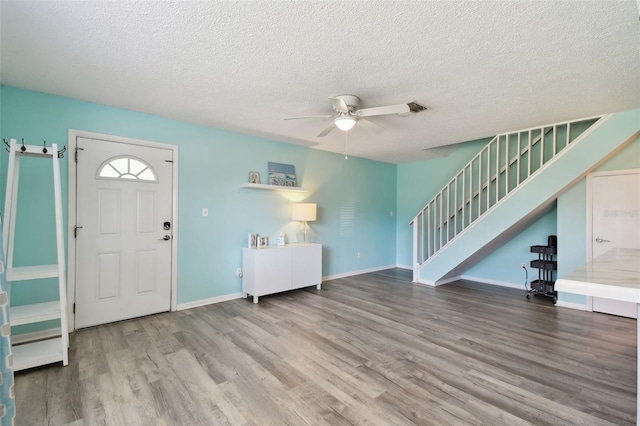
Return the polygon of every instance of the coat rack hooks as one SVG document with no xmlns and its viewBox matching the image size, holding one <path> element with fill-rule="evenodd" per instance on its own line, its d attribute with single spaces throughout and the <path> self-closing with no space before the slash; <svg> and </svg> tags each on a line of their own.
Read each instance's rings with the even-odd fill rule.
<svg viewBox="0 0 640 426">
<path fill-rule="evenodd" d="M 67 149 L 66 144 L 62 149 L 57 151 L 57 157 L 60 158 L 64 158 L 64 155 Z M 4 143 L 6 151 L 10 153 L 11 145 L 9 141 L 8 141 L 4 138 L 2 138 L 2 142 Z M 25 142 L 24 138 L 21 138 L 21 144 L 20 151 L 24 153 L 25 152 L 27 151 L 27 146 L 25 146 Z M 46 144 L 46 140 L 44 140 L 43 142 L 42 153 L 46 155 L 49 151 Z"/>
</svg>

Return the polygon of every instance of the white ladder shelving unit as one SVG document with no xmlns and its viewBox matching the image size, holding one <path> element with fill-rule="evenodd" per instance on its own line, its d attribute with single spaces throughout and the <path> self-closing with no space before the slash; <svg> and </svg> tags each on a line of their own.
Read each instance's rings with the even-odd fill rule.
<svg viewBox="0 0 640 426">
<path fill-rule="evenodd" d="M 61 361 L 65 367 L 68 363 L 68 318 L 66 289 L 61 185 L 58 147 L 54 143 L 49 149 L 41 146 L 18 144 L 15 139 L 11 139 L 7 175 L 7 185 L 5 199 L 2 242 L 6 258 L 6 277 L 9 285 L 18 281 L 35 280 L 49 278 L 58 278 L 59 300 L 50 302 L 10 307 L 11 326 L 30 324 L 56 319 L 60 319 L 60 332 L 59 336 L 13 346 L 14 371 L 17 371 Z M 20 161 L 23 157 L 37 157 L 51 160 L 53 165 L 53 189 L 54 193 L 57 263 L 49 265 L 41 265 L 21 267 L 13 267 L 13 259 L 17 208 Z"/>
</svg>

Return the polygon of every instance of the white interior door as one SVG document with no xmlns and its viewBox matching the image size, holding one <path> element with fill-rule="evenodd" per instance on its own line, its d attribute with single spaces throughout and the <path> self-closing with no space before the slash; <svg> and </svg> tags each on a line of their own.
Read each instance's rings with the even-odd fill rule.
<svg viewBox="0 0 640 426">
<path fill-rule="evenodd" d="M 591 259 L 595 258 L 613 248 L 633 248 L 640 249 L 640 169 L 609 174 L 605 173 L 593 174 L 590 179 L 592 228 L 591 235 Z M 633 318 L 637 318 L 636 304 L 592 297 L 593 311 L 606 313 Z"/>
<path fill-rule="evenodd" d="M 78 147 L 76 221 L 78 227 L 76 241 L 76 308 L 75 327 L 80 328 L 127 319 L 170 310 L 171 288 L 172 185 L 172 150 L 78 137 L 77 142 Z"/>
</svg>

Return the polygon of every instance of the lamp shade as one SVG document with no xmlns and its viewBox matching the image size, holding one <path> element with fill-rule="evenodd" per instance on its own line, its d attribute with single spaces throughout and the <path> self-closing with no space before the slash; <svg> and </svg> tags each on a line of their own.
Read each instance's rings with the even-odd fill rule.
<svg viewBox="0 0 640 426">
<path fill-rule="evenodd" d="M 297 221 L 315 221 L 316 219 L 317 206 L 316 203 L 297 203 L 292 205 L 292 220 Z"/>
</svg>

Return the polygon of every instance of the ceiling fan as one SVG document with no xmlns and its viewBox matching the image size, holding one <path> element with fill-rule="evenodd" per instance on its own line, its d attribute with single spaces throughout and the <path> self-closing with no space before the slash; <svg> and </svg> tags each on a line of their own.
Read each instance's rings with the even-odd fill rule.
<svg viewBox="0 0 640 426">
<path fill-rule="evenodd" d="M 380 126 L 364 117 L 369 117 L 385 115 L 397 115 L 404 116 L 419 112 L 427 109 L 429 109 L 415 102 L 411 102 L 404 104 L 358 109 L 360 99 L 354 95 L 339 95 L 334 97 L 329 97 L 335 114 L 318 115 L 310 116 L 288 117 L 284 120 L 327 118 L 333 118 L 333 123 L 319 134 L 318 137 L 323 137 L 330 133 L 336 127 L 346 132 L 353 128 L 356 123 L 377 133 L 384 129 Z"/>
</svg>

